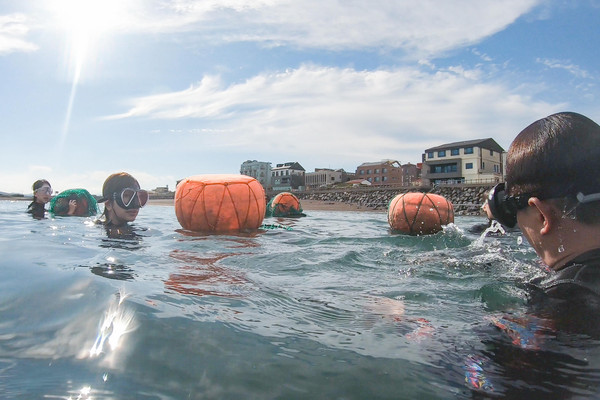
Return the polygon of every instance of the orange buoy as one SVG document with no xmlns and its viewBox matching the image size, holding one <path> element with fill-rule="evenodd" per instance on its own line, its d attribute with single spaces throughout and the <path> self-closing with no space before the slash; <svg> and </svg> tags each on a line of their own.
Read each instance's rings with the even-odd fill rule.
<svg viewBox="0 0 600 400">
<path fill-rule="evenodd" d="M 412 235 L 420 235 L 433 234 L 442 230 L 442 226 L 449 224 L 454 222 L 454 211 L 452 203 L 442 196 L 434 194 L 417 192 L 409 192 L 407 193 L 398 195 L 391 200 L 388 207 L 388 223 L 393 230 L 398 231 Z"/>
<path fill-rule="evenodd" d="M 305 216 L 302 209 L 299 199 L 293 194 L 289 192 L 281 192 L 272 198 L 267 205 L 266 214 L 267 217 L 273 216 L 276 217 L 298 217 Z"/>
<path fill-rule="evenodd" d="M 178 184 L 175 195 L 175 213 L 180 224 L 184 229 L 201 232 L 212 232 L 216 233 L 255 230 L 262 224 L 266 207 L 265 192 L 262 186 L 255 178 L 243 175 L 215 174 L 190 176 Z"/>
</svg>

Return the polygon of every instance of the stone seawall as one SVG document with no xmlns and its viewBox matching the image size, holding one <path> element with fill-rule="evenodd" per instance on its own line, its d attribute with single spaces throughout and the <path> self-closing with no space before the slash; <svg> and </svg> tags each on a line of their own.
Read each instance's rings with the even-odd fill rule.
<svg viewBox="0 0 600 400">
<path fill-rule="evenodd" d="M 330 190 L 303 192 L 299 192 L 295 193 L 300 200 L 305 199 L 361 205 L 359 206 L 378 210 L 387 210 L 388 204 L 397 194 L 415 191 L 428 192 L 438 194 L 448 199 L 453 204 L 456 215 L 478 215 L 482 214 L 481 207 L 485 199 L 485 192 L 491 188 L 491 185 L 454 185 L 450 186 L 439 186 L 429 190 L 420 187 L 410 188 L 397 188 L 393 189 L 387 188 L 383 189 L 363 188 L 340 190 Z"/>
</svg>

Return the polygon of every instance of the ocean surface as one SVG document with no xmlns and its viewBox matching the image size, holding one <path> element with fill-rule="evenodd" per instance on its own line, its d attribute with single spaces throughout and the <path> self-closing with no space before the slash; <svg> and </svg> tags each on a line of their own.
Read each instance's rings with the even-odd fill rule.
<svg viewBox="0 0 600 400">
<path fill-rule="evenodd" d="M 305 211 L 308 217 L 297 219 L 264 219 L 270 229 L 242 235 L 201 235 L 182 231 L 170 206 L 149 206 L 142 209 L 130 232 L 111 236 L 91 218 L 63 217 L 36 221 L 24 212 L 28 203 L 0 200 L 0 399 L 437 399 L 505 396 L 506 383 L 511 379 L 489 349 L 490 334 L 502 335 L 488 321 L 496 315 L 525 312 L 526 295 L 522 283 L 544 273 L 532 248 L 516 232 L 486 235 L 469 231 L 475 225 L 485 223 L 482 217 L 457 217 L 455 223 L 433 236 L 414 237 L 390 233 L 384 212 Z M 591 378 L 581 385 L 575 377 L 598 374 L 589 358 L 580 364 L 567 361 L 581 359 L 577 349 L 563 348 L 554 351 L 567 357 L 560 369 L 569 379 L 561 389 L 577 398 L 598 393 L 598 384 Z M 480 390 L 474 390 L 470 379 L 480 383 Z"/>
</svg>

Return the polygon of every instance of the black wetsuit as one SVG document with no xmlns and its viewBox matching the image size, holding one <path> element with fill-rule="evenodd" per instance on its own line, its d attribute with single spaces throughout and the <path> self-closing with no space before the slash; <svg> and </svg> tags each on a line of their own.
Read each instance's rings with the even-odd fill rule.
<svg viewBox="0 0 600 400">
<path fill-rule="evenodd" d="M 547 277 L 534 279 L 529 283 L 530 305 L 535 313 L 550 317 L 557 323 L 557 328 L 569 331 L 587 334 L 591 336 L 600 338 L 600 323 L 596 317 L 600 311 L 600 249 L 594 249 L 578 256 L 558 271 Z"/>
<path fill-rule="evenodd" d="M 31 213 L 33 217 L 38 219 L 42 219 L 45 217 L 45 213 L 46 211 L 44 205 L 34 201 L 28 206 L 27 213 Z"/>
<path fill-rule="evenodd" d="M 475 398 L 542 399 L 600 398 L 600 290 L 600 248 L 580 255 L 559 270 L 547 276 L 530 281 L 527 285 L 529 300 L 527 313 L 506 314 L 491 326 L 495 329 L 500 329 L 501 335 L 485 326 L 480 331 L 484 338 L 485 350 L 477 355 L 479 361 L 466 363 L 467 367 L 481 367 L 479 378 L 471 372 L 465 376 L 488 386 L 475 392 Z"/>
</svg>

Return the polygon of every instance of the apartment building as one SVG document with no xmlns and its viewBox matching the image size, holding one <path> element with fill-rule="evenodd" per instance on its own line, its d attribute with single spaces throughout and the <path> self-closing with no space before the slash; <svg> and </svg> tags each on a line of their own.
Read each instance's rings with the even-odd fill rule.
<svg viewBox="0 0 600 400">
<path fill-rule="evenodd" d="M 256 178 L 261 184 L 265 190 L 269 189 L 271 186 L 271 163 L 254 160 L 247 160 L 241 164 L 240 169 L 240 174 L 250 176 Z"/>
<path fill-rule="evenodd" d="M 286 163 L 276 164 L 276 167 L 272 168 L 271 175 L 272 189 L 275 191 L 282 191 L 303 190 L 305 185 L 305 169 L 297 162 L 288 162 Z"/>
<path fill-rule="evenodd" d="M 422 156 L 422 179 L 424 184 L 457 183 L 475 183 L 498 182 L 503 179 L 504 169 L 504 149 L 492 138 L 449 143 L 426 149 Z"/>
</svg>

